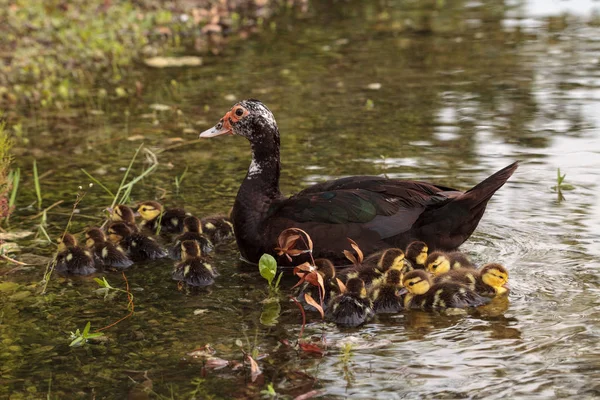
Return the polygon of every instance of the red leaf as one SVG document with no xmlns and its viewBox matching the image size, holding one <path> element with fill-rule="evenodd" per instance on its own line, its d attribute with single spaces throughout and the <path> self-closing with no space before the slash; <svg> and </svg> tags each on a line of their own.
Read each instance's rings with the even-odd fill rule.
<svg viewBox="0 0 600 400">
<path fill-rule="evenodd" d="M 279 256 L 285 254 L 289 261 L 291 261 L 291 257 L 306 253 L 307 252 L 311 252 L 313 248 L 313 244 L 309 235 L 304 231 L 298 228 L 289 228 L 283 231 L 282 231 L 278 238 L 278 246 L 275 250 Z"/>
<path fill-rule="evenodd" d="M 343 253 L 347 259 L 355 265 L 357 265 L 359 264 L 357 259 L 350 251 L 346 250 L 344 250 Z"/>
<path fill-rule="evenodd" d="M 207 360 L 205 364 L 205 367 L 211 369 L 221 369 L 229 365 L 229 361 L 220 358 L 214 357 L 212 357 Z"/>
<path fill-rule="evenodd" d="M 311 305 L 317 309 L 321 315 L 322 319 L 324 318 L 324 312 L 322 307 L 314 300 L 310 294 L 306 293 L 304 295 L 306 303 L 310 304 Z"/>
<path fill-rule="evenodd" d="M 299 341 L 298 344 L 301 350 L 308 353 L 312 353 L 321 356 L 325 353 L 324 352 L 322 348 L 315 344 L 303 342 Z"/>
<path fill-rule="evenodd" d="M 307 400 L 315 396 L 320 394 L 321 392 L 317 390 L 313 390 L 298 396 L 293 399 L 296 400 Z"/>
<path fill-rule="evenodd" d="M 249 355 L 247 355 L 247 358 L 250 364 L 251 372 L 251 380 L 253 383 L 262 372 L 260 368 L 254 359 Z"/>
<path fill-rule="evenodd" d="M 337 283 L 340 290 L 340 294 L 341 292 L 342 294 L 346 292 L 346 287 L 344 283 L 338 278 L 336 278 Z"/>
<path fill-rule="evenodd" d="M 300 310 L 302 317 L 302 325 L 301 330 L 299 335 L 299 339 L 302 338 L 306 322 L 306 316 L 305 311 L 303 307 L 294 297 L 290 296 L 290 299 L 297 305 Z"/>
<path fill-rule="evenodd" d="M 349 238 L 346 239 L 350 242 L 352 248 L 356 251 L 358 258 L 359 263 L 362 263 L 364 257 L 363 253 L 357 243 L 353 240 Z"/>
</svg>

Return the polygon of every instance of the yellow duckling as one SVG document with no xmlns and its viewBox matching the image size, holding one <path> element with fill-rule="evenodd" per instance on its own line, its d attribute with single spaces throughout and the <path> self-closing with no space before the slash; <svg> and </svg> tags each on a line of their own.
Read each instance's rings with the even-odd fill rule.
<svg viewBox="0 0 600 400">
<path fill-rule="evenodd" d="M 196 216 L 187 216 L 183 221 L 184 233 L 176 237 L 169 251 L 169 254 L 172 259 L 181 259 L 181 243 L 186 240 L 193 240 L 198 242 L 202 253 L 205 254 L 210 253 L 214 248 L 213 244 L 208 237 L 203 234 L 201 222 Z"/>
<path fill-rule="evenodd" d="M 469 269 L 476 269 L 475 265 L 469 260 L 467 256 L 462 253 L 457 251 L 453 252 L 443 252 L 437 251 L 430 254 L 425 261 L 425 266 L 426 270 L 435 276 L 445 273 L 451 270 L 457 270 L 462 268 Z"/>
<path fill-rule="evenodd" d="M 411 263 L 412 269 L 425 269 L 424 265 L 428 255 L 428 246 L 425 242 L 419 241 L 412 241 L 407 247 L 405 252 L 406 258 Z"/>
<path fill-rule="evenodd" d="M 229 217 L 221 215 L 215 215 L 206 217 L 201 219 L 203 232 L 209 237 L 212 242 L 216 245 L 222 242 L 230 240 L 234 238 L 234 230 L 233 225 Z"/>
<path fill-rule="evenodd" d="M 95 264 L 92 253 L 90 251 L 78 246 L 76 238 L 71 233 L 64 233 L 64 235 L 57 240 L 58 244 L 58 252 L 56 259 L 55 270 L 59 273 L 63 274 L 82 275 L 88 275 L 96 272 Z"/>
<path fill-rule="evenodd" d="M 141 225 L 155 234 L 158 230 L 159 225 L 160 227 L 160 232 L 173 233 L 182 233 L 184 228 L 183 222 L 186 216 L 190 216 L 185 210 L 178 208 L 170 209 L 166 209 L 159 203 L 155 201 L 146 201 L 139 204 L 137 210 L 143 220 Z"/>
<path fill-rule="evenodd" d="M 430 276 L 427 272 L 420 270 L 414 270 L 405 275 L 402 283 L 407 292 L 404 299 L 404 307 L 407 309 L 420 309 L 427 310 L 436 309 L 457 308 L 476 307 L 487 303 L 489 299 L 483 297 L 463 285 L 451 282 L 432 284 Z"/>
<path fill-rule="evenodd" d="M 193 240 L 186 240 L 181 243 L 181 261 L 175 265 L 172 275 L 173 280 L 182 281 L 188 285 L 197 287 L 210 285 L 214 283 L 214 278 L 218 275 L 207 257 L 203 257 L 199 244 Z"/>
<path fill-rule="evenodd" d="M 120 245 L 125 249 L 130 257 L 134 261 L 139 261 L 152 260 L 167 257 L 167 252 L 158 245 L 155 240 L 142 234 L 133 232 L 129 226 L 124 222 L 113 222 L 108 229 L 108 239 L 115 244 Z"/>
<path fill-rule="evenodd" d="M 377 252 L 378 258 L 371 256 L 362 265 L 348 269 L 339 274 L 340 276 L 346 280 L 354 278 L 358 278 L 362 279 L 366 286 L 379 285 L 383 280 L 384 274 L 391 269 L 396 269 L 401 270 L 405 265 L 405 256 L 403 250 L 396 248 L 389 248 L 378 254 Z M 374 265 L 368 262 L 371 260 L 376 260 L 378 262 Z"/>
<path fill-rule="evenodd" d="M 401 297 L 398 292 L 401 288 L 401 272 L 397 269 L 389 269 L 385 275 L 384 282 L 380 285 L 372 290 L 370 295 L 373 301 L 373 309 L 375 313 L 399 313 L 403 308 L 403 302 Z"/>
<path fill-rule="evenodd" d="M 368 298 L 364 282 L 359 278 L 352 278 L 347 281 L 346 286 L 346 292 L 335 297 L 329 303 L 325 316 L 326 320 L 330 321 L 342 326 L 349 327 L 356 327 L 364 323 L 373 317 L 374 313 L 371 300 Z"/>
<path fill-rule="evenodd" d="M 139 230 L 135 220 L 135 214 L 133 210 L 129 207 L 121 204 L 122 205 L 117 205 L 112 209 L 108 209 L 111 215 L 110 219 L 114 222 L 123 222 L 133 231 L 131 232 L 137 233 Z"/>
<path fill-rule="evenodd" d="M 465 269 L 451 270 L 444 274 L 439 275 L 434 278 L 434 283 L 450 283 L 448 282 L 458 283 L 466 286 L 480 295 L 488 297 L 493 297 L 508 294 L 509 289 L 508 284 L 508 272 L 506 268 L 500 264 L 494 263 L 484 265 L 480 270 Z"/>
</svg>

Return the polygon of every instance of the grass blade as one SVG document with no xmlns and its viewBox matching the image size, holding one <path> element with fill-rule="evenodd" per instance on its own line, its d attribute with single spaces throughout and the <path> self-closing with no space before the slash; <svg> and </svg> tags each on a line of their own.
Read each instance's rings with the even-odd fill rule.
<svg viewBox="0 0 600 400">
<path fill-rule="evenodd" d="M 109 189 L 85 170 L 86 169 L 81 168 L 81 171 L 87 176 L 96 184 L 98 185 L 107 192 L 110 196 L 114 198 L 115 196 L 110 189 Z"/>
<path fill-rule="evenodd" d="M 34 160 L 33 165 L 33 175 L 36 194 L 38 202 L 38 210 L 41 210 L 42 206 L 42 201 L 41 188 L 39 180 L 39 177 L 36 160 Z"/>
</svg>

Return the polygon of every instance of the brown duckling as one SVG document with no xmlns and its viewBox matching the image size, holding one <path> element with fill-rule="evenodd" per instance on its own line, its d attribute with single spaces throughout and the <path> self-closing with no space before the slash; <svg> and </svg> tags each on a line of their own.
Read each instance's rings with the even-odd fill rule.
<svg viewBox="0 0 600 400">
<path fill-rule="evenodd" d="M 171 233 L 182 233 L 184 228 L 183 221 L 188 214 L 185 210 L 178 208 L 170 209 L 166 209 L 159 203 L 155 201 L 146 201 L 139 204 L 137 210 L 143 220 L 141 225 L 156 234 L 160 232 Z"/>
<path fill-rule="evenodd" d="M 476 269 L 475 265 L 469 260 L 467 256 L 462 253 L 457 251 L 451 252 L 445 252 L 437 251 L 430 254 L 425 261 L 425 267 L 428 272 L 435 276 L 445 273 L 451 270 L 455 270 L 463 268 L 468 269 Z"/>
<path fill-rule="evenodd" d="M 406 258 L 411 264 L 411 270 L 416 269 L 425 269 L 424 265 L 428 255 L 428 246 L 425 242 L 419 241 L 412 241 L 407 247 L 405 252 Z"/>
<path fill-rule="evenodd" d="M 195 240 L 199 245 L 203 255 L 213 251 L 214 247 L 210 239 L 203 234 L 201 222 L 196 216 L 187 216 L 183 221 L 184 233 L 176 237 L 172 245 L 169 250 L 169 256 L 173 259 L 181 259 L 181 243 L 186 240 Z"/>
<path fill-rule="evenodd" d="M 86 232 L 86 247 L 93 251 L 96 263 L 108 267 L 123 269 L 130 267 L 134 263 L 127 255 L 124 249 L 120 246 L 114 244 L 106 239 L 104 232 L 98 228 L 89 228 Z"/>
<path fill-rule="evenodd" d="M 57 240 L 58 244 L 58 252 L 56 259 L 55 270 L 59 273 L 63 274 L 82 275 L 88 275 L 96 272 L 93 256 L 91 252 L 79 246 L 75 237 L 69 233 L 64 233 L 64 235 Z"/>
<path fill-rule="evenodd" d="M 338 295 L 331 299 L 325 315 L 326 320 L 330 321 L 342 326 L 351 327 L 356 327 L 364 323 L 373 317 L 374 313 L 371 300 L 367 296 L 364 282 L 359 278 L 350 278 L 346 284 L 346 292 Z"/>
<path fill-rule="evenodd" d="M 466 269 L 451 270 L 446 273 L 434 277 L 434 283 L 458 283 L 466 286 L 477 293 L 482 296 L 491 297 L 499 296 L 508 294 L 508 272 L 506 268 L 500 264 L 494 263 L 484 265 L 480 270 Z"/>
<path fill-rule="evenodd" d="M 438 309 L 457 308 L 476 307 L 487 303 L 490 300 L 481 296 L 465 286 L 452 282 L 448 282 L 433 284 L 429 273 L 421 270 L 414 270 L 406 274 L 403 279 L 402 283 L 407 292 L 404 299 L 404 307 L 407 309 L 421 309 L 425 310 Z"/>
<path fill-rule="evenodd" d="M 363 280 L 366 286 L 370 286 L 375 285 L 381 282 L 385 273 L 390 269 L 396 269 L 401 270 L 405 264 L 405 256 L 403 250 L 396 248 L 389 248 L 378 254 L 377 262 L 375 265 L 365 262 L 361 265 L 344 270 L 340 274 L 343 280 L 348 280 L 357 277 Z"/>
<path fill-rule="evenodd" d="M 181 243 L 181 262 L 176 264 L 172 274 L 174 280 L 185 282 L 188 286 L 207 286 L 214 283 L 214 278 L 218 275 L 210 263 L 209 259 L 203 255 L 199 245 L 195 240 L 186 240 Z"/>
<path fill-rule="evenodd" d="M 323 258 L 315 259 L 315 265 L 317 273 L 320 274 L 323 279 L 324 290 L 323 309 L 325 310 L 332 296 L 340 293 L 340 289 L 335 278 L 336 278 L 336 272 L 335 267 L 330 260 Z M 314 310 L 314 307 L 304 301 L 304 293 L 308 293 L 317 302 L 319 302 L 320 292 L 318 287 L 308 282 L 304 282 L 298 289 L 297 296 L 296 296 L 299 301 L 304 304 L 304 308 L 308 310 Z"/>
<path fill-rule="evenodd" d="M 215 215 L 202 218 L 202 227 L 203 231 L 210 239 L 215 245 L 225 241 L 230 240 L 234 238 L 234 234 L 233 225 L 228 217 L 220 215 Z"/>
<path fill-rule="evenodd" d="M 402 288 L 401 281 L 401 271 L 397 269 L 391 269 L 386 272 L 383 283 L 376 287 L 371 291 L 370 296 L 373 302 L 373 309 L 375 313 L 399 313 L 403 308 L 403 302 L 401 297 L 398 292 Z"/>
<path fill-rule="evenodd" d="M 127 252 L 130 257 L 133 261 L 139 261 L 152 260 L 167 257 L 167 252 L 158 245 L 155 240 L 140 233 L 134 233 L 126 223 L 122 222 L 113 222 L 108 229 L 108 237 L 111 242 L 122 246 Z"/>
<path fill-rule="evenodd" d="M 131 232 L 137 233 L 139 230 L 135 220 L 135 214 L 133 210 L 128 206 L 121 204 L 122 205 L 117 205 L 112 209 L 108 209 L 111 215 L 111 220 L 114 222 L 123 222 L 133 231 Z"/>
</svg>

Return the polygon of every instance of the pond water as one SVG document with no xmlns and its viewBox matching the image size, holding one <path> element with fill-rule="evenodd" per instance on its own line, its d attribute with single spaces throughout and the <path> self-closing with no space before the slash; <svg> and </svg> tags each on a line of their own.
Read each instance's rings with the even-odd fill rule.
<svg viewBox="0 0 600 400">
<path fill-rule="evenodd" d="M 25 145 L 19 145 L 16 163 L 24 171 L 13 226 L 32 230 L 39 221 L 26 219 L 37 213 L 31 166 L 35 158 L 40 172 L 44 207 L 65 200 L 48 212 L 48 232 L 55 237 L 63 231 L 80 185 L 86 193 L 73 220 L 73 233 L 102 222 L 102 210 L 113 200 L 79 170 L 84 168 L 114 191 L 135 151 L 142 142 L 158 155 L 159 168 L 133 189 L 132 202 L 157 198 L 200 215 L 228 212 L 251 159 L 245 139 L 229 137 L 195 141 L 199 132 L 215 124 L 237 99 L 256 97 L 269 106 L 277 119 L 282 137 L 282 190 L 288 194 L 328 178 L 359 174 L 383 174 L 396 178 L 417 179 L 467 189 L 515 159 L 523 162 L 515 174 L 491 201 L 477 231 L 461 248 L 481 263 L 497 261 L 509 267 L 512 292 L 508 300 L 467 315 L 443 315 L 413 312 L 376 320 L 359 329 L 348 330 L 321 323 L 316 314 L 309 314 L 305 337 L 325 338 L 328 348 L 324 357 L 299 353 L 279 341 L 298 339 L 302 318 L 297 308 L 282 298 L 280 319 L 269 325 L 263 310 L 267 286 L 255 268 L 241 264 L 233 244 L 218 249 L 213 262 L 221 274 L 212 288 L 197 294 L 180 291 L 170 277 L 170 260 L 137 265 L 126 273 L 135 303 L 135 315 L 106 330 L 106 342 L 71 349 L 69 333 L 91 321 L 92 331 L 127 316 L 127 296 L 121 292 L 105 298 L 91 278 L 69 279 L 53 276 L 46 295 L 38 295 L 45 265 L 13 271 L 12 266 L 0 265 L 0 396 L 12 398 L 257 398 L 270 382 L 283 399 L 318 389 L 320 398 L 590 398 L 600 396 L 600 206 L 598 199 L 600 174 L 600 5 L 592 1 L 477 2 L 414 1 L 366 3 L 350 2 L 314 2 L 303 17 L 283 16 L 250 40 L 234 42 L 219 56 L 206 58 L 204 67 L 153 72 L 141 98 L 129 102 L 105 101 L 56 113 L 33 110 L 23 124 Z M 203 369 L 203 360 L 188 354 L 210 343 L 218 358 L 242 362 L 244 353 L 257 349 L 263 374 L 252 384 L 248 368 Z M 19 242 L 22 252 L 51 257 L 55 247 L 30 238 Z M 556 193 L 558 167 L 575 190 Z M 126 288 L 120 273 L 102 274 L 114 287 Z M 295 280 L 290 277 L 283 281 L 285 295 Z M 188 169 L 178 191 L 174 181 Z M 134 173 L 142 169 L 144 156 L 134 164 Z M 347 342 L 354 343 L 349 354 L 340 348 Z M 164 112 L 152 104 L 173 106 Z"/>
</svg>

